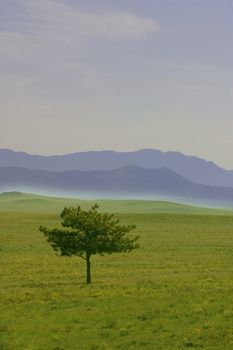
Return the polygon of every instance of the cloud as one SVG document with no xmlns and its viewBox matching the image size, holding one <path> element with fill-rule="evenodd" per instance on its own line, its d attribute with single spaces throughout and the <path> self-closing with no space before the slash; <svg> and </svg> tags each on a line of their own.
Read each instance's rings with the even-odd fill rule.
<svg viewBox="0 0 233 350">
<path fill-rule="evenodd" d="M 99 74 L 94 67 L 87 63 L 85 59 L 86 55 L 94 56 L 99 46 L 92 45 L 94 41 L 104 41 L 102 49 L 105 53 L 109 42 L 119 43 L 132 40 L 138 42 L 150 34 L 158 31 L 160 25 L 156 21 L 131 14 L 127 12 L 105 13 L 86 12 L 55 0 L 14 0 L 13 3 L 17 4 L 17 12 L 4 19 L 0 33 L 0 72 L 5 81 L 0 85 L 0 89 L 4 91 L 4 85 L 12 86 L 13 94 L 19 98 L 27 95 L 31 98 L 31 90 L 39 88 L 35 93 L 43 94 L 54 93 L 55 85 L 59 96 L 59 89 L 63 95 L 67 97 L 77 91 L 82 95 L 85 89 L 93 88 L 98 85 Z M 30 81 L 30 86 L 26 83 L 26 89 L 23 93 L 19 87 L 25 85 L 25 79 Z"/>
<path fill-rule="evenodd" d="M 145 37 L 149 34 L 155 32 L 159 29 L 159 25 L 156 21 L 131 14 L 126 12 L 108 13 L 104 13 L 84 12 L 75 7 L 72 7 L 55 0 L 13 0 L 20 6 L 21 10 L 2 24 L 3 30 L 0 30 L 0 48 L 1 62 L 4 72 L 6 66 L 14 61 L 14 70 L 22 63 L 26 63 L 29 71 L 33 63 L 36 65 L 37 63 L 46 65 L 51 61 L 52 65 L 58 63 L 63 64 L 72 63 L 73 68 L 78 61 L 80 65 L 81 57 L 87 48 L 91 50 L 93 40 L 120 42 L 127 40 L 139 40 Z"/>
<path fill-rule="evenodd" d="M 48 35 L 56 40 L 63 40 L 69 42 L 74 39 L 88 38 L 93 39 L 118 40 L 127 40 L 142 37 L 149 33 L 157 31 L 159 28 L 159 24 L 154 20 L 133 15 L 127 12 L 109 13 L 96 13 L 80 11 L 78 8 L 69 6 L 53 0 L 42 0 L 38 1 L 32 0 L 22 0 L 22 2 L 26 11 L 28 18 L 32 21 L 30 31 L 35 34 L 39 29 L 39 33 Z"/>
<path fill-rule="evenodd" d="M 142 17 L 125 12 L 90 12 L 85 12 L 76 7 L 73 7 L 55 0 L 13 0 L 20 5 L 21 10 L 20 13 L 16 14 L 7 20 L 3 21 L 2 27 L 6 26 L 5 31 L 0 31 L 0 35 L 6 35 L 8 31 L 15 38 L 17 34 L 23 34 L 27 41 L 31 39 L 38 44 L 50 42 L 52 44 L 61 43 L 71 45 L 77 45 L 78 42 L 88 40 L 101 40 L 120 41 L 136 39 L 140 39 L 151 33 L 155 32 L 159 30 L 159 23 L 152 19 Z"/>
</svg>

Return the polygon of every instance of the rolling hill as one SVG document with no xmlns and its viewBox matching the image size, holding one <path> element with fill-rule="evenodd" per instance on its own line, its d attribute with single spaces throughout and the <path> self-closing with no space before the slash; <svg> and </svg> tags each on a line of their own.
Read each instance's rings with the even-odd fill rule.
<svg viewBox="0 0 233 350">
<path fill-rule="evenodd" d="M 138 214 L 136 213 L 147 214 L 155 213 L 174 214 L 210 215 L 233 215 L 232 210 L 222 210 L 210 208 L 206 208 L 181 204 L 174 202 L 161 201 L 143 200 L 109 200 L 103 199 L 97 201 L 100 206 L 100 211 L 117 213 Z M 86 209 L 90 208 L 96 201 L 92 200 L 86 200 L 71 198 L 64 198 L 44 196 L 28 193 L 14 192 L 7 192 L 0 194 L 0 212 L 27 212 L 50 213 L 60 213 L 65 206 L 77 206 L 79 205 Z"/>
</svg>

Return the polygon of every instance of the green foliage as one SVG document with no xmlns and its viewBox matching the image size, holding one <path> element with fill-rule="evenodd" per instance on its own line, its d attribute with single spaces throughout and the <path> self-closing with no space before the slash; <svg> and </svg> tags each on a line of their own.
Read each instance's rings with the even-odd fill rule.
<svg viewBox="0 0 233 350">
<path fill-rule="evenodd" d="M 54 250 L 64 256 L 78 256 L 86 260 L 87 264 L 87 283 L 90 283 L 90 258 L 92 255 L 109 253 L 108 254 L 124 252 L 129 252 L 138 247 L 136 242 L 139 238 L 138 236 L 132 237 L 126 235 L 137 227 L 134 225 L 119 225 L 119 219 L 114 219 L 114 214 L 102 213 L 98 213 L 98 206 L 96 203 L 90 210 L 86 211 L 79 206 L 76 208 L 64 208 L 61 214 L 62 221 L 62 225 L 65 229 L 56 228 L 50 229 L 44 227 L 40 227 L 40 231 L 44 233 L 48 241 Z"/>
</svg>

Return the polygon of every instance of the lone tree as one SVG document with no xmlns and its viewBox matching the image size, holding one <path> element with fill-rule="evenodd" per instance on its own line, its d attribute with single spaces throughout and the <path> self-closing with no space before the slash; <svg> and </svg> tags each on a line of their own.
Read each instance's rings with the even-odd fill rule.
<svg viewBox="0 0 233 350">
<path fill-rule="evenodd" d="M 86 261 L 86 283 L 91 284 L 91 265 L 90 260 L 92 255 L 99 254 L 103 255 L 120 252 L 129 252 L 138 247 L 136 242 L 139 237 L 137 236 L 132 237 L 126 235 L 137 227 L 134 225 L 119 225 L 119 219 L 114 219 L 114 214 L 102 213 L 98 213 L 98 205 L 96 204 L 88 211 L 84 210 L 79 206 L 76 208 L 64 208 L 61 214 L 62 222 L 62 227 L 65 229 L 59 228 L 49 229 L 44 227 L 40 227 L 39 230 L 44 233 L 48 241 L 54 250 L 64 256 L 78 256 Z"/>
</svg>

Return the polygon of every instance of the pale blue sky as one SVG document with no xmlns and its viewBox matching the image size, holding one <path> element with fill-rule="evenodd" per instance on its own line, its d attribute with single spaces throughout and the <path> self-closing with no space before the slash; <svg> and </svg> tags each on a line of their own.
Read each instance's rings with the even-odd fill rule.
<svg viewBox="0 0 233 350">
<path fill-rule="evenodd" d="M 54 154 L 97 149 L 132 150 L 144 148 L 155 148 L 163 150 L 176 150 L 213 160 L 224 167 L 233 169 L 232 149 L 233 145 L 233 0 L 65 0 L 8 0 L 0 2 L 0 123 L 0 148 L 10 148 L 38 154 Z"/>
</svg>

